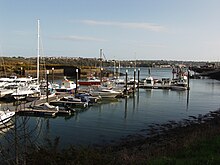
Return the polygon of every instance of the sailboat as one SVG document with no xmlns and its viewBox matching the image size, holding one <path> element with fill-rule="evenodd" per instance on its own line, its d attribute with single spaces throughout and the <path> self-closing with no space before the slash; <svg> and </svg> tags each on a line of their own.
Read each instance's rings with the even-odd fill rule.
<svg viewBox="0 0 220 165">
<path fill-rule="evenodd" d="M 38 33 L 37 36 L 38 40 L 37 55 L 37 78 L 33 80 L 37 80 L 35 82 L 31 83 L 27 83 L 23 86 L 17 89 L 16 90 L 12 95 L 13 96 L 15 100 L 23 100 L 25 99 L 29 101 L 35 99 L 39 99 L 41 94 L 39 84 L 39 66 L 40 50 L 40 33 L 39 35 L 40 31 L 40 20 L 37 21 L 38 29 L 37 27 L 38 31 L 37 29 Z"/>
</svg>

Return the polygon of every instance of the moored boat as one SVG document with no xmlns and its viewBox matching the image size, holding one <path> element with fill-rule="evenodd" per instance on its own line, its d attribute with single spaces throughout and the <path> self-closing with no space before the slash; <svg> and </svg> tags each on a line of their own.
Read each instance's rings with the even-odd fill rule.
<svg viewBox="0 0 220 165">
<path fill-rule="evenodd" d="M 11 111 L 8 109 L 9 110 L 1 111 L 0 112 L 0 128 L 5 127 L 3 126 L 7 126 L 6 123 L 8 123 L 12 118 L 15 114 L 15 112 Z"/>
<path fill-rule="evenodd" d="M 145 88 L 153 88 L 154 86 L 154 80 L 152 76 L 148 76 L 150 77 L 145 78 L 144 83 L 143 83 Z"/>
<path fill-rule="evenodd" d="M 78 80 L 78 84 L 84 86 L 100 85 L 101 85 L 101 81 L 98 79 L 94 77 L 89 77 L 88 79 L 84 80 Z"/>
<path fill-rule="evenodd" d="M 4 88 L 0 89 L 0 100 L 2 97 L 2 99 L 11 97 L 11 94 L 16 90 L 12 89 L 9 89 Z"/>
<path fill-rule="evenodd" d="M 95 97 L 108 98 L 116 98 L 119 94 L 120 96 L 121 92 L 113 90 L 114 89 L 104 87 L 100 87 L 96 89 L 90 91 L 90 94 Z"/>
<path fill-rule="evenodd" d="M 73 93 L 76 87 L 76 83 L 74 81 L 68 80 L 65 76 L 64 79 L 63 79 L 60 87 L 56 88 L 55 89 L 57 95 L 61 94 L 62 93 Z"/>
</svg>

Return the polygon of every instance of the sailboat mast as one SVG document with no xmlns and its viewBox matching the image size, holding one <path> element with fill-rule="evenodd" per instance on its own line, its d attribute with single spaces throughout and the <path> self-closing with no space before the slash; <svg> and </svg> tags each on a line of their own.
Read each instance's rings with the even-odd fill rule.
<svg viewBox="0 0 220 165">
<path fill-rule="evenodd" d="M 40 21 L 38 18 L 37 23 L 37 81 L 39 84 L 39 65 L 40 51 Z"/>
<path fill-rule="evenodd" d="M 119 62 L 118 65 L 118 79 L 120 76 L 120 69 L 121 65 L 120 67 L 120 61 L 117 62 Z"/>
<path fill-rule="evenodd" d="M 104 50 L 100 49 L 100 70 L 102 67 L 102 59 L 103 51 Z"/>
</svg>

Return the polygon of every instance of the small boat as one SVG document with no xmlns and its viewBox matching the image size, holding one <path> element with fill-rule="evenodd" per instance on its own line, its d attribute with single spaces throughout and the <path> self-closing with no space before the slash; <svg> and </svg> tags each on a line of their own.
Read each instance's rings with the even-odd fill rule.
<svg viewBox="0 0 220 165">
<path fill-rule="evenodd" d="M 0 91 L 0 98 L 7 98 L 11 97 L 11 94 L 16 90 L 11 89 L 1 88 Z"/>
<path fill-rule="evenodd" d="M 1 88 L 5 87 L 8 83 L 13 82 L 15 78 L 6 78 L 2 77 L 1 79 L 0 77 L 0 86 Z"/>
<path fill-rule="evenodd" d="M 55 88 L 56 94 L 58 95 L 62 93 L 73 93 L 76 87 L 76 83 L 74 81 L 68 80 L 65 76 L 64 79 L 62 81 L 61 87 Z"/>
<path fill-rule="evenodd" d="M 81 107 L 85 108 L 89 106 L 87 105 L 90 103 L 81 101 L 81 99 L 79 98 L 77 98 L 70 96 L 67 97 L 64 97 L 59 100 L 53 101 L 50 102 L 50 105 L 61 107 L 66 107 L 70 108 Z"/>
<path fill-rule="evenodd" d="M 32 84 L 34 85 L 30 85 L 29 88 L 29 90 L 33 91 L 31 92 L 26 96 L 25 97 L 26 101 L 30 102 L 36 100 L 37 100 L 41 98 L 41 94 L 40 85 Z"/>
<path fill-rule="evenodd" d="M 40 94 L 40 89 L 37 89 L 40 87 L 36 85 L 34 87 L 33 85 L 31 86 L 20 87 L 14 91 L 11 95 L 15 100 L 23 100 L 27 98 L 25 97 L 31 96 L 35 94 Z"/>
<path fill-rule="evenodd" d="M 170 86 L 172 90 L 184 90 L 188 89 L 188 81 L 187 83 L 188 79 L 187 76 L 182 76 L 176 79 L 173 79 Z"/>
<path fill-rule="evenodd" d="M 75 94 L 75 96 L 66 96 L 60 99 L 62 101 L 63 101 L 79 102 L 79 103 L 81 102 L 85 104 L 92 105 L 90 104 L 96 103 L 98 102 L 100 98 L 98 97 L 94 97 L 87 93 L 79 93 Z"/>
<path fill-rule="evenodd" d="M 27 95 L 32 94 L 33 94 L 33 91 L 28 90 L 25 88 L 21 88 L 11 94 L 12 97 L 16 100 L 24 100 L 25 99 Z"/>
<path fill-rule="evenodd" d="M 89 102 L 89 101 L 88 97 L 78 97 L 70 96 L 66 96 L 61 99 L 59 100 L 63 101 L 67 101 L 78 102 Z"/>
<path fill-rule="evenodd" d="M 84 86 L 101 85 L 101 83 L 100 79 L 98 79 L 94 77 L 89 77 L 88 79 L 84 80 L 78 80 L 78 84 Z"/>
<path fill-rule="evenodd" d="M 144 81 L 144 88 L 153 88 L 154 86 L 154 80 L 152 76 L 147 77 Z"/>
<path fill-rule="evenodd" d="M 88 102 L 90 104 L 97 103 L 100 99 L 100 97 L 94 97 L 90 95 L 92 94 L 86 93 L 77 93 L 76 95 L 75 93 L 75 98 L 81 99 L 82 102 Z"/>
<path fill-rule="evenodd" d="M 52 116 L 52 117 L 56 116 L 57 112 L 58 114 L 59 108 L 57 106 L 53 106 L 46 102 L 47 103 L 43 103 L 39 105 L 33 105 L 35 106 L 30 105 L 29 107 L 22 109 L 21 109 L 17 112 L 21 115 L 27 115 L 42 116 Z"/>
<path fill-rule="evenodd" d="M 1 128 L 5 126 L 7 126 L 7 124 L 12 118 L 15 114 L 15 112 L 13 112 L 8 109 L 9 110 L 1 111 L 0 112 L 0 126 Z"/>
<path fill-rule="evenodd" d="M 96 89 L 90 91 L 90 94 L 95 97 L 108 98 L 115 98 L 122 93 L 118 91 L 116 91 L 110 88 L 100 87 Z"/>
</svg>

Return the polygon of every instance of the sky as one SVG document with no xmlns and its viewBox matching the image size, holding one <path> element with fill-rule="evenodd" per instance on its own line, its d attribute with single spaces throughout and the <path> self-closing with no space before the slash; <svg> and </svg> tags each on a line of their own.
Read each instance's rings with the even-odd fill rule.
<svg viewBox="0 0 220 165">
<path fill-rule="evenodd" d="M 37 20 L 40 19 L 40 52 L 41 56 L 52 57 L 71 57 L 94 58 L 99 58 L 101 48 L 102 49 L 106 60 L 173 60 L 196 61 L 220 61 L 220 0 L 0 0 L 0 56 L 13 56 L 32 57 L 37 56 Z"/>
</svg>

